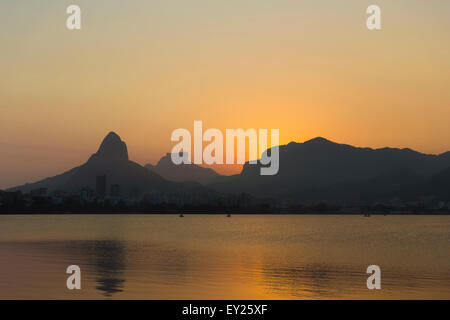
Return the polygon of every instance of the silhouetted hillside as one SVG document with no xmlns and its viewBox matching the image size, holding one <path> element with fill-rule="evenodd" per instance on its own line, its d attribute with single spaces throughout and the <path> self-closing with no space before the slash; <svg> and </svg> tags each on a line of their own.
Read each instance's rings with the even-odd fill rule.
<svg viewBox="0 0 450 320">
<path fill-rule="evenodd" d="M 96 153 L 92 155 L 86 163 L 78 167 L 72 169 L 62 174 L 33 183 L 11 188 L 9 191 L 21 190 L 23 192 L 29 192 L 32 190 L 40 188 L 47 188 L 49 193 L 59 190 L 67 192 L 79 192 L 80 189 L 85 188 L 96 190 L 97 177 L 102 176 L 106 176 L 106 193 L 109 193 L 111 184 L 117 185 L 120 193 L 127 196 L 134 194 L 138 195 L 144 191 L 150 191 L 167 192 L 176 188 L 176 185 L 166 180 L 136 163 L 128 159 L 128 154 L 126 145 L 116 133 L 110 132 L 104 139 Z"/>
<path fill-rule="evenodd" d="M 397 197 L 419 203 L 423 198 L 432 199 L 433 203 L 450 200 L 450 152 L 439 155 L 430 155 L 419 153 L 409 149 L 384 148 L 380 149 L 359 148 L 348 145 L 335 143 L 322 138 L 316 138 L 304 143 L 291 143 L 279 147 L 280 159 L 279 174 L 272 176 L 260 176 L 260 164 L 255 165 L 245 164 L 241 173 L 233 176 L 221 176 L 212 170 L 194 165 L 173 165 L 169 154 L 162 158 L 156 166 L 148 165 L 144 167 L 128 159 L 127 147 L 117 134 L 111 132 L 105 138 L 96 153 L 92 155 L 86 163 L 62 174 L 33 183 L 13 188 L 6 191 L 21 191 L 29 197 L 23 201 L 20 194 L 7 193 L 3 198 L 5 203 L 22 203 L 32 199 L 36 203 L 44 201 L 45 196 L 51 195 L 53 202 L 57 203 L 60 191 L 67 194 L 63 198 L 70 201 L 68 194 L 76 195 L 79 203 L 93 203 L 110 195 L 114 203 L 136 199 L 152 205 L 170 204 L 176 207 L 196 206 L 249 208 L 262 206 L 267 207 L 279 206 L 286 200 L 295 206 L 296 202 L 359 201 L 370 204 L 380 200 L 391 200 Z M 206 183 L 207 187 L 201 186 L 198 182 Z"/>
<path fill-rule="evenodd" d="M 168 180 L 178 182 L 182 182 L 193 181 L 201 183 L 205 183 L 220 176 L 213 170 L 209 168 L 204 168 L 200 166 L 193 164 L 184 164 L 176 165 L 172 162 L 170 153 L 168 153 L 160 159 L 156 166 L 149 164 L 145 165 L 146 168 L 158 174 L 162 177 Z"/>
<path fill-rule="evenodd" d="M 403 191 L 401 195 L 405 198 L 410 200 L 412 199 L 416 199 L 420 197 L 432 196 L 440 200 L 446 201 L 450 201 L 450 167 L 449 167 L 416 184 L 412 184 Z"/>
<path fill-rule="evenodd" d="M 287 145 L 279 146 L 280 160 L 280 169 L 278 175 L 272 176 L 260 176 L 260 165 L 253 165 L 245 164 L 240 175 L 214 181 L 210 184 L 221 192 L 247 192 L 252 194 L 300 200 L 310 200 L 317 199 L 330 200 L 339 199 L 358 200 L 362 199 L 367 200 L 394 196 L 409 186 L 419 184 L 446 168 L 450 167 L 450 153 L 446 153 L 439 156 L 423 154 L 409 149 L 384 148 L 380 149 L 359 148 L 343 144 L 338 144 L 322 138 L 317 138 L 301 143 L 292 142 Z"/>
</svg>

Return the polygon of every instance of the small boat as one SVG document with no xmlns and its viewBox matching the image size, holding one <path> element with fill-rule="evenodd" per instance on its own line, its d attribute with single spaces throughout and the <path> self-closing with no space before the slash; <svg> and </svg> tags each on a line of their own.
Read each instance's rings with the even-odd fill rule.
<svg viewBox="0 0 450 320">
<path fill-rule="evenodd" d="M 182 215 L 181 213 L 179 217 L 184 217 L 183 213 Z"/>
<path fill-rule="evenodd" d="M 227 214 L 227 217 L 231 217 L 231 214 Z"/>
</svg>

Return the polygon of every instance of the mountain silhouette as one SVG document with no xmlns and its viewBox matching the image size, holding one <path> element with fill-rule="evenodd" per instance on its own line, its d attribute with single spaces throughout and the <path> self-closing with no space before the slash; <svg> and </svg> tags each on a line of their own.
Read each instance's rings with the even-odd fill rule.
<svg viewBox="0 0 450 320">
<path fill-rule="evenodd" d="M 408 149 L 383 148 L 379 149 L 361 148 L 335 143 L 323 138 L 319 137 L 302 143 L 293 142 L 274 148 L 279 148 L 280 164 L 279 174 L 272 176 L 260 176 L 261 164 L 251 165 L 246 163 L 243 168 L 241 174 L 229 177 L 222 177 L 211 182 L 210 186 L 222 192 L 246 192 L 256 195 L 299 200 L 330 200 L 334 199 L 345 200 L 369 200 L 384 197 L 391 197 L 402 193 L 412 185 L 419 185 L 441 171 L 450 168 L 450 153 L 439 155 L 424 154 Z"/>
<path fill-rule="evenodd" d="M 439 155 L 424 154 L 408 149 L 384 148 L 376 149 L 356 147 L 344 144 L 339 144 L 320 137 L 301 143 L 292 142 L 286 145 L 272 147 L 279 150 L 280 165 L 278 174 L 273 176 L 260 176 L 261 164 L 245 164 L 240 174 L 229 176 L 222 176 L 210 169 L 191 164 L 176 165 L 172 163 L 170 154 L 166 154 L 155 166 L 149 164 L 144 167 L 129 160 L 127 146 L 116 133 L 110 132 L 103 140 L 97 152 L 90 157 L 87 162 L 62 174 L 33 183 L 12 188 L 7 191 L 21 191 L 26 193 L 39 188 L 47 188 L 48 192 L 63 191 L 70 193 L 79 193 L 81 189 L 88 188 L 96 190 L 99 177 L 106 177 L 105 192 L 120 189 L 120 197 L 131 198 L 150 193 L 187 195 L 198 202 L 208 199 L 213 202 L 221 195 L 228 194 L 240 195 L 247 194 L 260 198 L 284 199 L 298 201 L 321 200 L 354 200 L 371 201 L 399 197 L 405 199 L 418 199 L 423 196 L 435 196 L 442 200 L 450 200 L 450 152 Z M 204 188 L 198 182 L 206 185 Z"/>
<path fill-rule="evenodd" d="M 127 146 L 115 132 L 110 132 L 104 139 L 99 148 L 96 154 L 92 155 L 99 158 L 108 159 L 112 159 L 119 160 L 128 161 L 128 153 Z"/>
<path fill-rule="evenodd" d="M 87 162 L 62 174 L 33 183 L 11 188 L 10 191 L 20 190 L 23 192 L 29 192 L 34 189 L 41 188 L 47 188 L 49 193 L 60 190 L 67 192 L 79 192 L 80 189 L 87 188 L 96 189 L 96 180 L 98 176 L 106 176 L 106 191 L 113 184 L 119 186 L 123 196 L 137 195 L 147 191 L 170 192 L 176 188 L 175 184 L 166 180 L 155 173 L 128 159 L 128 153 L 126 145 L 116 133 L 110 132 L 103 140 L 97 152 L 91 156 Z"/>
<path fill-rule="evenodd" d="M 401 195 L 403 199 L 404 198 L 410 200 L 416 200 L 421 197 L 427 196 L 431 196 L 435 197 L 440 200 L 450 201 L 450 165 L 449 167 L 435 174 L 428 178 L 424 179 L 418 183 L 410 185 L 405 189 Z"/>
<path fill-rule="evenodd" d="M 184 164 L 176 165 L 172 162 L 170 153 L 168 153 L 163 157 L 161 158 L 155 166 L 148 164 L 145 165 L 146 168 L 158 174 L 162 177 L 168 180 L 178 182 L 183 182 L 192 181 L 202 183 L 206 183 L 220 176 L 219 174 L 212 169 L 208 168 L 204 168 L 200 166 L 193 164 Z"/>
</svg>

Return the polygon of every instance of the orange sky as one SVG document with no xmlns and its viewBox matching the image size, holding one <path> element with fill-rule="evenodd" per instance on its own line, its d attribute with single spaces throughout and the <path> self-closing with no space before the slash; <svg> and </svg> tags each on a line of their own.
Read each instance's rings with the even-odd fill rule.
<svg viewBox="0 0 450 320">
<path fill-rule="evenodd" d="M 376 1 L 382 8 L 382 31 L 368 31 L 365 25 L 365 8 L 374 1 L 296 1 L 292 0 L 164 1 L 31 1 L 20 0 L 0 3 L 1 78 L 0 83 L 0 189 L 57 174 L 83 162 L 94 152 L 105 135 L 113 129 L 127 142 L 131 159 L 143 164 L 156 161 L 171 149 L 170 134 L 176 128 L 193 129 L 193 120 L 202 120 L 204 128 L 280 128 L 280 144 L 322 136 L 338 142 L 370 147 L 409 147 L 426 153 L 439 153 L 450 150 L 450 90 L 450 34 L 450 1 Z M 65 26 L 65 8 L 74 2 L 82 8 L 82 31 L 68 31 Z M 232 173 L 228 168 L 219 168 L 221 172 Z"/>
</svg>

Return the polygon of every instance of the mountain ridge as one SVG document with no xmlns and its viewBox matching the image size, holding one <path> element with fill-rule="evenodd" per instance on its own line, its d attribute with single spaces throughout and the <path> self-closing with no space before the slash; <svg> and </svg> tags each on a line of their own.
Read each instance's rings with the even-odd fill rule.
<svg viewBox="0 0 450 320">
<path fill-rule="evenodd" d="M 95 189 L 97 176 L 106 176 L 107 189 L 114 184 L 120 186 L 122 195 L 127 197 L 133 194 L 176 192 L 184 187 L 199 188 L 195 183 L 204 184 L 210 190 L 224 194 L 240 194 L 245 193 L 260 197 L 267 197 L 299 201 L 312 200 L 360 200 L 369 201 L 400 196 L 406 198 L 419 197 L 429 194 L 435 194 L 445 198 L 450 196 L 450 185 L 445 181 L 450 175 L 450 151 L 437 155 L 421 153 L 408 148 L 364 148 L 338 143 L 319 137 L 301 143 L 291 142 L 285 145 L 276 146 L 280 153 L 280 169 L 278 174 L 273 176 L 260 176 L 260 163 L 253 165 L 245 163 L 240 174 L 229 176 L 221 176 L 211 169 L 193 165 L 174 165 L 171 160 L 170 153 L 161 158 L 155 166 L 147 164 L 145 167 L 129 159 L 126 143 L 115 133 L 111 131 L 104 138 L 96 153 L 92 154 L 86 162 L 61 174 L 7 190 L 29 192 L 37 188 L 47 188 L 50 193 L 60 190 L 71 192 L 77 192 L 86 187 Z M 182 184 L 192 180 L 193 185 Z"/>
<path fill-rule="evenodd" d="M 440 171 L 450 167 L 450 152 L 446 152 L 439 155 L 433 155 L 421 153 L 408 148 L 392 148 L 386 147 L 377 149 L 356 147 L 346 144 L 339 144 L 321 137 L 318 137 L 301 143 L 293 142 L 279 146 L 280 168 L 278 175 L 272 176 L 259 176 L 261 164 L 253 165 L 245 163 L 240 175 L 215 181 L 209 185 L 221 192 L 248 192 L 255 195 L 304 200 L 309 198 L 320 199 L 338 198 L 343 199 L 372 199 L 379 195 L 385 197 L 395 196 L 411 184 L 419 184 Z"/>
<path fill-rule="evenodd" d="M 120 186 L 124 194 L 129 195 L 153 190 L 162 191 L 168 191 L 175 188 L 174 184 L 164 179 L 155 173 L 128 159 L 128 153 L 126 145 L 116 133 L 110 132 L 105 137 L 99 147 L 97 152 L 90 156 L 88 160 L 83 164 L 55 176 L 46 178 L 33 183 L 26 184 L 8 189 L 7 191 L 18 191 L 29 192 L 34 189 L 39 188 L 47 188 L 49 193 L 61 190 L 65 192 L 79 192 L 79 190 L 85 188 L 96 189 L 96 178 L 99 176 L 106 176 L 106 188 L 114 184 Z"/>
<path fill-rule="evenodd" d="M 179 182 L 183 182 L 192 181 L 202 183 L 206 183 L 213 179 L 218 178 L 220 175 L 211 168 L 206 168 L 199 166 L 195 164 L 185 164 L 175 165 L 171 160 L 171 153 L 168 153 L 160 159 L 156 165 L 146 164 L 144 167 L 158 174 L 164 178 L 170 181 Z"/>
</svg>

